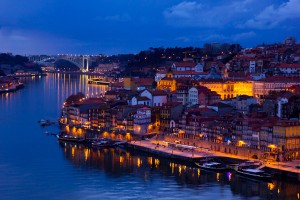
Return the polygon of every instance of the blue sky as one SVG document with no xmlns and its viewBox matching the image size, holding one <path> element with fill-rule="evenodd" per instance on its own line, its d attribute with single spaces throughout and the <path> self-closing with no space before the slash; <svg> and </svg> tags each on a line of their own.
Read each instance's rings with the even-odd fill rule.
<svg viewBox="0 0 300 200">
<path fill-rule="evenodd" d="M 263 43 L 270 43 L 281 42 L 288 36 L 293 36 L 300 40 L 300 0 L 188 0 L 184 1 L 180 0 L 52 0 L 48 1 L 34 0 L 21 1 L 17 0 L 0 0 L 0 52 L 11 52 L 15 54 L 53 54 L 62 53 L 85 54 L 100 54 L 136 53 L 151 47 L 173 47 L 178 46 L 183 47 L 187 46 L 202 47 L 204 43 L 218 42 L 239 43 L 244 47 L 250 47 Z"/>
</svg>

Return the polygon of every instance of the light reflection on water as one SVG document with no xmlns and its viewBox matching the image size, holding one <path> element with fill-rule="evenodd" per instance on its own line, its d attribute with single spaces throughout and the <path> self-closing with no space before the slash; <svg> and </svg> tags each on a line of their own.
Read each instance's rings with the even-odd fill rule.
<svg viewBox="0 0 300 200">
<path fill-rule="evenodd" d="M 130 187 L 129 196 L 122 195 L 121 199 L 133 198 L 136 194 L 136 199 L 141 197 L 152 199 L 159 196 L 159 199 L 176 199 L 185 198 L 188 194 L 190 199 L 196 199 L 200 197 L 207 199 L 219 198 L 228 199 L 280 199 L 286 196 L 296 198 L 297 187 L 291 183 L 284 183 L 289 190 L 287 193 L 278 193 L 277 189 L 282 190 L 282 183 L 275 181 L 272 183 L 247 180 L 242 178 L 231 172 L 223 173 L 216 173 L 203 171 L 190 164 L 179 163 L 175 161 L 158 158 L 146 154 L 142 155 L 136 152 L 129 152 L 123 149 L 97 149 L 80 146 L 75 147 L 74 144 L 61 142 L 60 146 L 63 150 L 65 158 L 71 162 L 75 166 L 79 166 L 88 169 L 95 169 L 95 173 L 100 172 L 104 172 L 106 176 L 113 177 L 114 180 L 123 180 L 115 186 L 113 191 L 106 191 L 103 195 L 108 194 L 116 198 Z M 99 194 L 95 191 L 90 191 L 89 195 L 93 196 Z M 152 190 L 145 193 L 139 192 L 148 188 Z M 152 189 L 153 185 L 155 185 L 155 189 Z"/>
<path fill-rule="evenodd" d="M 41 128 L 37 122 L 40 118 L 58 119 L 62 104 L 67 97 L 78 92 L 89 93 L 89 96 L 97 96 L 103 92 L 103 88 L 87 84 L 88 75 L 55 74 L 49 74 L 48 76 L 39 78 L 22 78 L 21 81 L 25 83 L 25 88 L 14 93 L 0 94 L 0 125 L 1 129 L 0 152 L 0 199 L 135 199 L 297 199 L 297 194 L 300 190 L 299 183 L 276 181 L 272 183 L 259 182 L 241 178 L 233 173 L 212 173 L 203 171 L 190 165 L 134 152 L 128 152 L 121 149 L 89 149 L 79 145 L 60 143 L 53 137 L 44 135 L 44 131 L 57 132 L 58 126 L 45 127 Z"/>
</svg>

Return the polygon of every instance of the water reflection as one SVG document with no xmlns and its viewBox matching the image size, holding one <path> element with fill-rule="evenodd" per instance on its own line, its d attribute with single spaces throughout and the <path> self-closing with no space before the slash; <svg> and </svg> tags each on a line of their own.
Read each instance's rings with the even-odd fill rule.
<svg viewBox="0 0 300 200">
<path fill-rule="evenodd" d="M 114 177 L 125 177 L 131 174 L 138 176 L 146 182 L 155 179 L 172 179 L 176 185 L 180 187 L 199 188 L 210 188 L 212 189 L 216 187 L 227 188 L 231 191 L 233 195 L 240 195 L 247 198 L 252 197 L 258 197 L 264 199 L 296 199 L 299 189 L 299 185 L 296 183 L 291 183 L 276 181 L 269 183 L 246 179 L 237 175 L 232 172 L 220 173 L 209 172 L 201 170 L 190 164 L 186 164 L 170 160 L 154 157 L 150 155 L 133 152 L 122 149 L 116 149 L 112 148 L 108 149 L 96 149 L 70 143 L 60 142 L 58 143 L 63 150 L 65 158 L 77 167 L 94 168 L 104 172 L 108 175 Z"/>
</svg>

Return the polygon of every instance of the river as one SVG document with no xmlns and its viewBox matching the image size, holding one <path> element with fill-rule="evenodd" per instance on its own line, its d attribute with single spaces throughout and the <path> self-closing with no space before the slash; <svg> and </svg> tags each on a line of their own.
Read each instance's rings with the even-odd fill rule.
<svg viewBox="0 0 300 200">
<path fill-rule="evenodd" d="M 0 150 L 0 199 L 116 199 L 223 199 L 299 199 L 300 186 L 299 182 L 277 180 L 272 183 L 260 182 L 242 178 L 232 173 L 216 173 L 201 171 L 194 166 L 141 153 L 128 151 L 124 149 L 91 149 L 80 145 L 58 142 L 56 138 L 44 134 L 45 130 L 57 134 L 58 128 L 57 124 L 50 126 L 42 127 L 38 124 L 38 120 L 43 119 L 58 120 L 63 102 L 69 95 L 82 92 L 94 97 L 101 95 L 104 89 L 97 86 L 92 86 L 87 84 L 88 75 L 50 74 L 44 77 L 29 77 L 19 79 L 25 84 L 25 88 L 12 93 L 0 94 L 0 125 L 1 129 Z"/>
</svg>

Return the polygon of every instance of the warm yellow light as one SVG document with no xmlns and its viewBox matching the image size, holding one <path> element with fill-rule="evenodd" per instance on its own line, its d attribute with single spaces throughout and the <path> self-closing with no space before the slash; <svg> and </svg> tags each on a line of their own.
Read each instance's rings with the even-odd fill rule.
<svg viewBox="0 0 300 200">
<path fill-rule="evenodd" d="M 268 147 L 272 149 L 276 148 L 276 145 L 272 144 L 268 145 Z"/>
<path fill-rule="evenodd" d="M 72 146 L 71 151 L 72 157 L 74 157 L 75 153 L 75 148 L 73 147 Z"/>
<path fill-rule="evenodd" d="M 140 167 L 142 163 L 142 161 L 139 157 L 137 160 L 137 166 Z"/>
<path fill-rule="evenodd" d="M 107 138 L 109 135 L 109 133 L 105 131 L 103 134 L 103 137 Z"/>
<path fill-rule="evenodd" d="M 243 142 L 245 141 L 240 140 L 239 142 L 238 140 L 238 145 L 241 146 L 247 143 Z"/>
<path fill-rule="evenodd" d="M 173 175 L 174 173 L 175 164 L 174 163 L 170 163 L 172 172 Z"/>
<path fill-rule="evenodd" d="M 68 124 L 65 128 L 66 132 L 69 133 L 70 131 L 69 125 Z"/>
<path fill-rule="evenodd" d="M 122 156 L 121 155 L 119 161 L 120 159 L 120 164 L 123 164 L 124 160 L 124 157 Z"/>
<path fill-rule="evenodd" d="M 148 158 L 147 161 L 148 159 L 148 164 L 152 166 L 152 157 L 148 157 Z"/>
<path fill-rule="evenodd" d="M 155 159 L 154 162 L 156 167 L 158 167 L 160 163 L 159 159 Z"/>
<path fill-rule="evenodd" d="M 87 160 L 89 156 L 89 152 L 90 154 L 89 149 L 85 148 L 84 151 L 85 160 Z"/>
<path fill-rule="evenodd" d="M 271 191 L 275 188 L 275 184 L 272 183 L 268 183 L 268 189 Z"/>
</svg>

